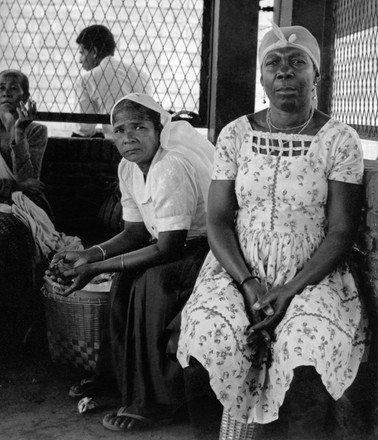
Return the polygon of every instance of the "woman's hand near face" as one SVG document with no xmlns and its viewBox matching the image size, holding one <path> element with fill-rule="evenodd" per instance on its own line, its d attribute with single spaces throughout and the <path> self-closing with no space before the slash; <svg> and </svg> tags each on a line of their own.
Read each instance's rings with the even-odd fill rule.
<svg viewBox="0 0 378 440">
<path fill-rule="evenodd" d="M 36 119 L 37 113 L 36 107 L 36 103 L 29 98 L 26 104 L 22 101 L 20 101 L 20 105 L 17 109 L 18 118 L 15 123 L 16 133 L 18 129 L 19 130 L 25 130 L 29 126 L 32 121 Z"/>
</svg>

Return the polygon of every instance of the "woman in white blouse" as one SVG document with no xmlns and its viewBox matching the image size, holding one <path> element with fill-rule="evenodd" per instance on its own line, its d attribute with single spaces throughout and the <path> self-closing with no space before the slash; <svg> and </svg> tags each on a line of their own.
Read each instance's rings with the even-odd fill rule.
<svg viewBox="0 0 378 440">
<path fill-rule="evenodd" d="M 64 252 L 56 255 L 49 270 L 62 282 L 67 282 L 66 296 L 81 288 L 95 276 L 104 272 L 118 272 L 113 282 L 111 293 L 110 334 L 114 370 L 122 397 L 122 408 L 116 413 L 105 415 L 103 425 L 111 430 L 126 431 L 154 421 L 173 416 L 184 403 L 182 371 L 174 356 L 166 355 L 175 352 L 174 338 L 168 328 L 179 328 L 180 313 L 189 296 L 202 263 L 208 251 L 206 231 L 206 211 L 207 195 L 211 177 L 213 146 L 186 121 L 172 122 L 170 114 L 162 109 L 153 99 L 143 94 L 129 94 L 116 103 L 111 114 L 115 142 L 122 157 L 119 167 L 119 177 L 125 226 L 123 231 L 110 240 L 80 252 Z M 60 272 L 57 264 L 60 260 L 73 265 L 72 269 Z"/>
</svg>

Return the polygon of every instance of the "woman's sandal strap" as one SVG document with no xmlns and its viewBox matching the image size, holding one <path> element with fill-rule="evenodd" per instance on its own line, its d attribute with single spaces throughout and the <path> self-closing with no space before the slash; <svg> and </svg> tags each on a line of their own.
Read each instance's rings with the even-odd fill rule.
<svg viewBox="0 0 378 440">
<path fill-rule="evenodd" d="M 116 414 L 117 416 L 128 417 L 128 418 L 143 422 L 144 423 L 148 424 L 152 423 L 152 420 L 143 416 L 131 413 L 130 414 L 127 410 L 127 407 L 120 407 Z"/>
<path fill-rule="evenodd" d="M 108 429 L 113 431 L 126 432 L 142 429 L 151 425 L 151 420 L 142 416 L 125 412 L 125 407 L 121 407 L 117 413 L 113 413 L 105 415 L 102 422 L 103 426 Z M 120 426 L 115 423 L 117 418 L 128 419 L 131 421 L 134 420 L 140 423 L 140 426 L 136 427 L 129 428 L 125 426 Z"/>
</svg>

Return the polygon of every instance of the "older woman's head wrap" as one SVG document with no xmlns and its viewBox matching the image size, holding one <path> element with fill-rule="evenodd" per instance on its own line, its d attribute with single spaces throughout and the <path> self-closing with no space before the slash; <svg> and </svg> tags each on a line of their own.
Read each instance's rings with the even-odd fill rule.
<svg viewBox="0 0 378 440">
<path fill-rule="evenodd" d="M 207 208 L 207 201 L 209 185 L 211 180 L 212 167 L 213 163 L 214 146 L 187 121 L 172 121 L 172 115 L 164 109 L 149 96 L 141 93 L 131 93 L 122 98 L 113 106 L 110 116 L 111 124 L 114 122 L 114 111 L 119 104 L 125 100 L 130 100 L 155 111 L 160 114 L 161 122 L 163 126 L 160 136 L 160 144 L 161 148 L 178 152 L 187 158 L 197 172 L 199 182 L 204 199 L 205 205 Z M 147 175 L 147 185 L 149 179 Z"/>
<path fill-rule="evenodd" d="M 312 60 L 319 74 L 320 74 L 320 51 L 318 43 L 314 36 L 305 28 L 301 26 L 279 27 L 273 23 L 272 25 L 272 29 L 265 34 L 262 40 L 259 50 L 259 62 L 261 66 L 266 55 L 269 52 L 276 49 L 286 47 L 295 47 L 302 50 L 308 54 Z"/>
</svg>

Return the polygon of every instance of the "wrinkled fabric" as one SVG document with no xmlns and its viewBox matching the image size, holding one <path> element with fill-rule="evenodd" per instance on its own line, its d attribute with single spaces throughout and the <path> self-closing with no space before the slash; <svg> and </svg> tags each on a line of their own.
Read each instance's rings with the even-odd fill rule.
<svg viewBox="0 0 378 440">
<path fill-rule="evenodd" d="M 110 335 L 105 336 L 107 344 L 111 343 L 111 350 L 119 387 L 122 394 L 122 404 L 128 407 L 130 411 L 150 417 L 157 417 L 156 411 L 164 408 L 172 414 L 184 404 L 185 397 L 182 370 L 173 353 L 168 356 L 167 351 L 174 328 L 170 330 L 170 323 L 179 319 L 181 310 L 191 293 L 197 276 L 208 250 L 207 239 L 193 241 L 190 246 L 185 247 L 183 256 L 175 261 L 152 267 L 144 271 L 122 272 L 116 274 L 111 288 L 110 315 Z M 102 350 L 100 364 L 106 368 L 106 353 Z"/>
<path fill-rule="evenodd" d="M 341 264 L 316 285 L 310 285 L 293 298 L 284 317 L 275 330 L 272 348 L 272 363 L 270 367 L 252 368 L 253 354 L 245 333 L 249 323 L 242 296 L 234 281 L 210 251 L 205 261 L 198 278 L 192 295 L 183 311 L 178 358 L 183 367 L 188 366 L 191 356 L 197 359 L 209 372 L 211 386 L 220 401 L 233 418 L 245 423 L 268 423 L 276 420 L 293 376 L 293 369 L 303 365 L 313 366 L 319 374 L 326 389 L 334 399 L 338 399 L 351 384 L 356 375 L 367 344 L 368 335 L 366 311 L 352 275 L 346 264 Z M 247 117 L 242 117 L 226 126 L 220 134 L 216 150 L 213 179 L 235 180 L 235 189 L 239 207 L 236 219 L 236 232 L 246 263 L 268 288 L 289 282 L 311 257 L 324 239 L 326 232 L 326 209 L 329 180 L 358 184 L 362 182 L 363 162 L 361 145 L 357 133 L 351 128 L 331 118 L 315 136 L 259 132 L 252 129 Z"/>
<path fill-rule="evenodd" d="M 63 233 L 57 231 L 45 211 L 39 207 L 20 191 L 12 192 L 12 204 L 8 204 L 0 203 L 0 212 L 13 215 L 23 222 L 29 229 L 34 239 L 35 245 L 35 253 L 37 260 L 43 257 L 48 258 L 51 252 L 56 252 L 59 250 L 72 246 L 76 247 L 81 244 L 81 240 L 77 237 L 73 237 L 67 236 Z"/>
<path fill-rule="evenodd" d="M 205 202 L 199 183 L 198 171 L 181 154 L 159 148 L 152 162 L 148 173 L 150 185 L 147 187 L 143 174 L 137 165 L 126 160 L 121 161 L 118 172 L 120 186 L 123 217 L 124 221 L 143 222 L 153 238 L 157 239 L 160 232 L 180 230 L 187 230 L 187 240 L 207 236 Z"/>
</svg>

